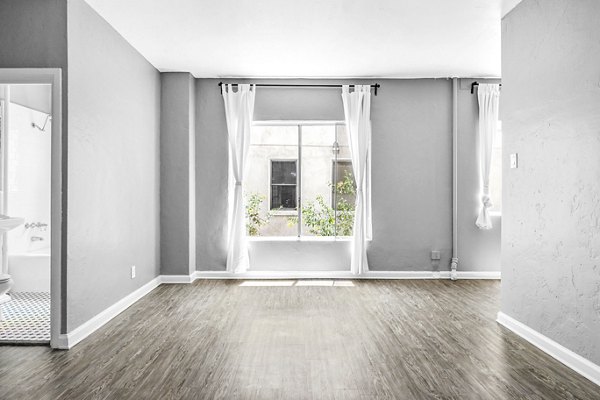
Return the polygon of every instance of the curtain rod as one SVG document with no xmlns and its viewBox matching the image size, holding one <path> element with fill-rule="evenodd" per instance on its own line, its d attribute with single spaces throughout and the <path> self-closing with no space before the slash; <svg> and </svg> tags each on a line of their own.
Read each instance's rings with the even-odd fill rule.
<svg viewBox="0 0 600 400">
<path fill-rule="evenodd" d="M 259 87 L 314 87 L 319 88 L 317 87 L 328 88 L 340 88 L 343 86 L 340 84 L 253 84 Z M 380 85 L 377 83 L 369 86 L 374 89 L 374 95 L 377 96 L 377 92 Z M 221 87 L 224 83 L 219 81 L 218 86 Z M 239 84 L 234 83 L 230 85 L 236 86 Z M 351 88 L 357 85 L 349 85 Z"/>
<path fill-rule="evenodd" d="M 471 94 L 475 93 L 474 92 L 474 90 L 475 86 L 479 86 L 479 82 L 476 81 L 471 84 Z M 502 85 L 503 84 L 499 84 L 500 88 Z"/>
</svg>

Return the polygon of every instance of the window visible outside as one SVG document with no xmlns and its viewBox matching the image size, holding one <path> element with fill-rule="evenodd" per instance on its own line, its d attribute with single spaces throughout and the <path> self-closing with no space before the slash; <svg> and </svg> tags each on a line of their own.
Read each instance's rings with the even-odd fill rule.
<svg viewBox="0 0 600 400">
<path fill-rule="evenodd" d="M 502 207 L 502 125 L 501 121 L 498 121 L 497 130 L 492 149 L 492 154 L 490 172 L 490 195 L 493 206 L 489 211 L 496 213 L 501 213 Z"/>
<path fill-rule="evenodd" d="M 247 235 L 252 236 L 281 237 L 319 236 L 328 237 L 351 236 L 354 219 L 355 185 L 346 130 L 342 123 L 317 123 L 277 124 L 260 122 L 253 125 L 248 160 L 248 172 L 244 183 L 247 220 Z"/>
<path fill-rule="evenodd" d="M 296 160 L 290 161 L 286 160 L 282 161 L 271 160 L 271 192 L 270 209 L 273 210 L 296 210 L 297 190 L 297 164 Z"/>
</svg>

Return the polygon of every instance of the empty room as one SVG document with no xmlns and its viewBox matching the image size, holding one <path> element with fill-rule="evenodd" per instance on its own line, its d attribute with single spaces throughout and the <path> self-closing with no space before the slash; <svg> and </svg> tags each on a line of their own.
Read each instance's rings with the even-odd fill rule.
<svg viewBox="0 0 600 400">
<path fill-rule="evenodd" d="M 600 45 L 600 3 L 596 0 L 262 0 L 0 0 L 0 400 L 114 399 L 600 399 Z"/>
</svg>

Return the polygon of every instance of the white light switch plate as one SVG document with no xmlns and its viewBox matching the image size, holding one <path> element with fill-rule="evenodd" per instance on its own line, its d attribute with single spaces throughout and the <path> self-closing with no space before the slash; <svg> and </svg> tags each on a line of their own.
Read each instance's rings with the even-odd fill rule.
<svg viewBox="0 0 600 400">
<path fill-rule="evenodd" d="M 136 269 L 135 265 L 133 266 L 131 266 L 131 279 L 134 279 L 136 276 Z"/>
<path fill-rule="evenodd" d="M 513 153 L 511 154 L 510 155 L 510 167 L 511 169 L 515 169 L 518 168 L 518 153 Z"/>
</svg>

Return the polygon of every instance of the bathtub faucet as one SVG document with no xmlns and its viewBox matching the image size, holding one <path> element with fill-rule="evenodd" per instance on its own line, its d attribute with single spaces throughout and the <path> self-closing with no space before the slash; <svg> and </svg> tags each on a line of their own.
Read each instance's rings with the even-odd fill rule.
<svg viewBox="0 0 600 400">
<path fill-rule="evenodd" d="M 25 229 L 42 228 L 45 230 L 45 229 L 48 225 L 48 224 L 40 222 L 30 222 L 32 223 L 27 223 L 24 225 Z"/>
<path fill-rule="evenodd" d="M 42 241 L 45 239 L 42 237 L 37 236 L 33 236 L 29 239 L 33 242 L 38 241 Z"/>
</svg>

